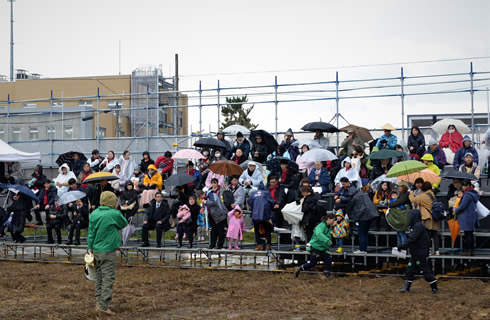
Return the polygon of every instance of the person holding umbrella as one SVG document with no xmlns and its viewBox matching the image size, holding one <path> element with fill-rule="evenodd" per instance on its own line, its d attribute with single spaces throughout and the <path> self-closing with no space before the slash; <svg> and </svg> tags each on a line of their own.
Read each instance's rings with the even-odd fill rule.
<svg viewBox="0 0 490 320">
<path fill-rule="evenodd" d="M 348 136 L 345 138 L 341 145 L 341 148 L 345 150 L 347 156 L 351 156 L 356 146 L 360 146 L 364 149 L 365 142 L 358 136 L 353 128 L 351 128 L 347 130 L 347 132 Z"/>
<path fill-rule="evenodd" d="M 285 134 L 284 139 L 281 143 L 281 146 L 288 152 L 290 160 L 295 161 L 300 152 L 299 153 L 298 147 L 293 145 L 293 144 L 296 140 L 294 137 L 293 131 L 290 127 Z"/>
<path fill-rule="evenodd" d="M 264 141 L 263 142 L 263 137 L 261 134 L 257 134 L 255 138 L 255 143 L 253 143 L 252 150 L 251 149 L 252 155 L 252 159 L 257 162 L 262 163 L 266 162 L 268 154 L 270 153 L 268 148 Z"/>
<path fill-rule="evenodd" d="M 439 143 L 439 147 L 445 154 L 445 158 L 447 158 L 449 163 L 452 163 L 454 158 L 455 153 L 463 146 L 463 137 L 459 131 L 457 130 L 455 125 L 449 124 L 447 129 L 445 133 L 441 137 Z"/>
<path fill-rule="evenodd" d="M 315 130 L 315 134 L 313 140 L 317 142 L 321 145 L 322 149 L 328 149 L 330 146 L 329 139 L 327 139 L 324 135 L 322 130 Z"/>
<path fill-rule="evenodd" d="M 12 216 L 11 224 L 8 228 L 11 234 L 12 240 L 16 243 L 24 243 L 26 240 L 22 234 L 24 230 L 25 224 L 25 220 L 30 214 L 30 210 L 32 207 L 32 200 L 23 193 L 19 191 L 13 197 L 13 203 L 7 207 L 7 214 Z"/>
<path fill-rule="evenodd" d="M 308 177 L 313 187 L 321 187 L 322 191 L 321 194 L 329 193 L 330 189 L 331 179 L 327 169 L 324 167 L 322 162 L 318 161 L 317 160 L 314 164 L 314 168 L 310 173 Z"/>
<path fill-rule="evenodd" d="M 72 165 L 75 176 L 78 176 L 83 169 L 83 167 L 86 162 L 86 160 L 81 159 L 80 154 L 77 152 L 73 152 L 72 158 L 73 157 Z M 84 155 L 84 159 L 86 159 L 85 157 Z"/>
<path fill-rule="evenodd" d="M 473 153 L 469 152 L 465 154 L 464 159 L 465 159 L 464 163 L 460 166 L 458 171 L 464 172 L 465 173 L 474 175 L 477 179 L 473 181 L 472 182 L 472 183 L 475 187 L 478 183 L 480 178 L 480 171 L 481 173 L 480 167 L 477 162 L 475 162 L 473 158 Z"/>
</svg>

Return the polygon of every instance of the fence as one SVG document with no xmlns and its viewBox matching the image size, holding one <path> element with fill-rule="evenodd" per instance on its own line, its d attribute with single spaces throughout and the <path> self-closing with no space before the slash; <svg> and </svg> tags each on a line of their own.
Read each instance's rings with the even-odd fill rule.
<svg viewBox="0 0 490 320">
<path fill-rule="evenodd" d="M 189 146 L 197 135 L 175 136 L 153 132 L 162 132 L 169 111 L 183 108 L 192 116 L 197 115 L 199 132 L 204 132 L 203 119 L 207 117 L 214 119 L 213 108 L 216 108 L 216 128 L 221 127 L 221 107 L 226 104 L 224 97 L 247 95 L 250 104 L 257 105 L 263 117 L 262 107 L 268 105 L 274 108 L 273 117 L 276 137 L 279 131 L 278 126 L 280 107 L 290 104 L 308 104 L 308 110 L 318 110 L 323 113 L 324 102 L 329 101 L 335 105 L 335 113 L 331 119 L 338 127 L 343 114 L 359 110 L 351 107 L 351 101 L 371 99 L 397 99 L 392 106 L 399 107 L 402 125 L 401 134 L 404 140 L 406 132 L 405 114 L 408 108 L 405 102 L 407 97 L 419 97 L 442 96 L 451 98 L 456 95 L 466 95 L 471 115 L 472 138 L 486 128 L 478 130 L 474 120 L 475 98 L 481 106 L 485 101 L 484 95 L 478 93 L 486 93 L 486 103 L 489 122 L 490 114 L 488 110 L 488 94 L 490 83 L 489 71 L 475 72 L 471 62 L 468 72 L 406 76 L 402 67 L 398 76 L 383 78 L 349 79 L 343 80 L 337 71 L 335 79 L 328 81 L 293 83 L 280 83 L 276 75 L 273 84 L 266 85 L 223 87 L 218 79 L 216 88 L 202 88 L 201 81 L 198 88 L 194 90 L 168 91 L 136 93 L 118 93 L 101 95 L 98 90 L 91 95 L 72 97 L 51 97 L 32 100 L 10 100 L 10 96 L 0 104 L 5 109 L 0 111 L 0 126 L 6 129 L 6 133 L 0 129 L 0 138 L 7 140 L 15 147 L 25 151 L 41 151 L 44 164 L 52 164 L 58 154 L 74 149 L 88 153 L 95 147 L 103 152 L 110 150 L 121 152 L 126 149 L 138 153 L 149 149 L 156 156 L 167 150 L 175 148 L 174 144 Z M 130 136 L 123 128 L 137 112 L 140 119 L 146 119 L 140 128 Z M 34 123 L 44 129 L 29 133 L 29 139 L 14 130 Z M 109 124 L 115 131 L 115 138 L 105 138 L 101 128 Z M 175 106 L 177 99 L 170 98 L 185 94 L 187 104 Z M 38 102 L 46 108 L 29 109 L 29 104 Z M 130 101 L 140 101 L 137 108 Z M 22 104 L 24 108 L 13 108 L 17 104 Z M 55 136 L 61 130 L 61 139 Z M 335 139 L 339 146 L 339 134 Z M 433 107 L 430 111 L 436 112 L 437 107 Z M 38 133 L 46 132 L 45 138 Z M 390 108 L 389 113 L 397 114 Z M 156 110 L 157 119 L 153 119 Z M 209 123 L 209 132 L 213 131 Z M 161 102 L 166 99 L 166 104 Z"/>
</svg>

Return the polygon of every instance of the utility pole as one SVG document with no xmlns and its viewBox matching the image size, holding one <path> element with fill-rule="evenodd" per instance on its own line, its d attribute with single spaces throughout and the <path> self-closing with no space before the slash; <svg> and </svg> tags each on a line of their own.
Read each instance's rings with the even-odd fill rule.
<svg viewBox="0 0 490 320">
<path fill-rule="evenodd" d="M 10 21 L 11 25 L 10 44 L 10 81 L 13 82 L 14 80 L 14 52 L 13 23 L 13 2 L 15 2 L 15 0 L 7 0 L 7 2 L 10 2 L 11 15 L 11 19 Z"/>
<path fill-rule="evenodd" d="M 179 110 L 177 107 L 179 104 L 179 70 L 178 66 L 179 66 L 178 58 L 178 54 L 175 54 L 175 69 L 174 86 L 175 108 L 173 108 L 172 112 L 173 116 L 174 134 L 175 135 L 179 135 L 180 131 L 178 127 L 178 116 Z"/>
</svg>

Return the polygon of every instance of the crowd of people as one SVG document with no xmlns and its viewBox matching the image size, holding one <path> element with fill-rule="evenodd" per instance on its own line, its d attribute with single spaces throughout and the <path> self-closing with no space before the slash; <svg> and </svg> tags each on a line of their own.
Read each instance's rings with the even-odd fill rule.
<svg viewBox="0 0 490 320">
<path fill-rule="evenodd" d="M 223 248 L 227 239 L 229 249 L 239 249 L 239 243 L 246 231 L 242 212 L 248 209 L 251 213 L 257 251 L 269 250 L 271 246 L 271 234 L 274 228 L 299 228 L 296 240 L 310 243 L 323 219 L 332 229 L 337 252 L 342 252 L 343 240 L 349 236 L 349 228 L 356 226 L 359 237 L 359 253 L 367 252 L 368 239 L 367 235 L 372 223 L 380 230 L 386 211 L 408 216 L 408 210 L 419 209 L 422 221 L 432 241 L 432 253 L 438 255 L 440 222 L 432 218 L 431 211 L 439 185 L 419 178 L 413 185 L 402 182 L 395 185 L 388 179 L 379 181 L 397 162 L 409 159 L 422 161 L 439 177 L 447 164 L 452 164 L 456 170 L 476 175 L 476 181 L 454 180 L 448 193 L 448 199 L 465 235 L 465 254 L 474 254 L 473 232 L 478 225 L 475 208 L 479 196 L 477 190 L 480 173 L 480 159 L 468 136 L 463 137 L 452 124 L 438 141 L 430 139 L 428 145 L 418 126 L 412 127 L 406 144 L 391 132 L 395 129 L 387 123 L 382 136 L 368 144 L 355 129 L 348 131 L 335 160 L 311 162 L 302 162 L 300 157 L 313 148 L 321 148 L 335 152 L 321 130 L 316 131 L 310 142 L 300 143 L 289 128 L 280 143 L 271 144 L 266 133 L 255 134 L 250 141 L 239 131 L 230 143 L 221 130 L 215 137 L 223 143 L 221 147 L 204 147 L 199 150 L 205 158 L 186 162 L 185 173 L 194 178 L 192 182 L 170 189 L 164 188 L 164 182 L 176 172 L 171 152 L 167 151 L 155 160 L 145 151 L 139 164 L 127 150 L 118 159 L 112 150 L 103 157 L 96 149 L 86 161 L 78 152 L 73 152 L 73 158 L 60 166 L 58 176 L 51 180 L 46 177 L 41 166 L 36 166 L 26 185 L 36 193 L 38 202 L 35 206 L 21 192 L 14 196 L 13 201 L 2 216 L 4 221 L 13 213 L 13 219 L 9 225 L 13 240 L 17 242 L 26 241 L 22 234 L 26 220 L 32 220 L 31 208 L 37 225 L 47 224 L 48 243 L 54 243 L 52 229 L 57 234 L 56 242 L 61 243 L 61 228 L 69 228 L 67 244 L 80 245 L 80 231 L 89 227 L 89 215 L 100 206 L 100 195 L 106 190 L 118 196 L 118 208 L 128 220 L 138 212 L 144 212 L 142 246 L 150 246 L 149 231 L 156 230 L 156 247 L 162 246 L 162 233 L 176 227 L 178 247 L 182 246 L 185 238 L 190 247 L 209 236 L 209 248 Z M 19 163 L 0 163 L 0 183 L 24 184 L 23 172 Z M 243 174 L 228 177 L 212 172 L 208 167 L 219 160 L 230 160 L 244 168 Z M 299 206 L 303 215 L 298 225 L 294 226 L 284 218 L 283 208 L 292 202 Z M 98 171 L 111 173 L 119 179 L 110 181 L 103 180 L 96 184 L 83 182 L 89 175 Z M 64 193 L 83 190 L 87 197 L 60 206 L 58 200 Z M 372 159 L 367 156 L 385 149 L 398 150 L 404 155 L 383 159 Z M 333 193 L 334 216 L 327 221 L 325 217 L 327 209 L 320 201 Z M 399 247 L 407 242 L 408 224 L 396 228 Z M 365 208 L 373 206 L 377 212 L 366 214 L 357 214 Z M 276 159 L 279 165 L 268 171 L 267 163 Z M 373 189 L 372 182 L 378 180 L 377 188 Z M 5 234 L 2 226 L 0 237 Z M 385 224 L 391 230 L 393 224 Z"/>
</svg>

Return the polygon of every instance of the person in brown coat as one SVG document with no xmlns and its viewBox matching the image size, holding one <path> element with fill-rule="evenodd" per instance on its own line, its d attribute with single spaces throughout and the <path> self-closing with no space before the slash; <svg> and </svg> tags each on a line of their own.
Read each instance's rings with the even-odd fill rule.
<svg viewBox="0 0 490 320">
<path fill-rule="evenodd" d="M 428 230 L 429 238 L 433 240 L 434 247 L 434 254 L 439 256 L 439 243 L 438 230 L 440 230 L 440 221 L 433 220 L 431 214 L 433 202 L 435 201 L 435 196 L 432 190 L 432 185 L 427 181 L 423 183 L 421 189 L 422 193 L 417 196 L 414 196 L 413 191 L 410 191 L 409 198 L 413 205 L 421 211 L 422 221 L 425 226 Z"/>
</svg>

